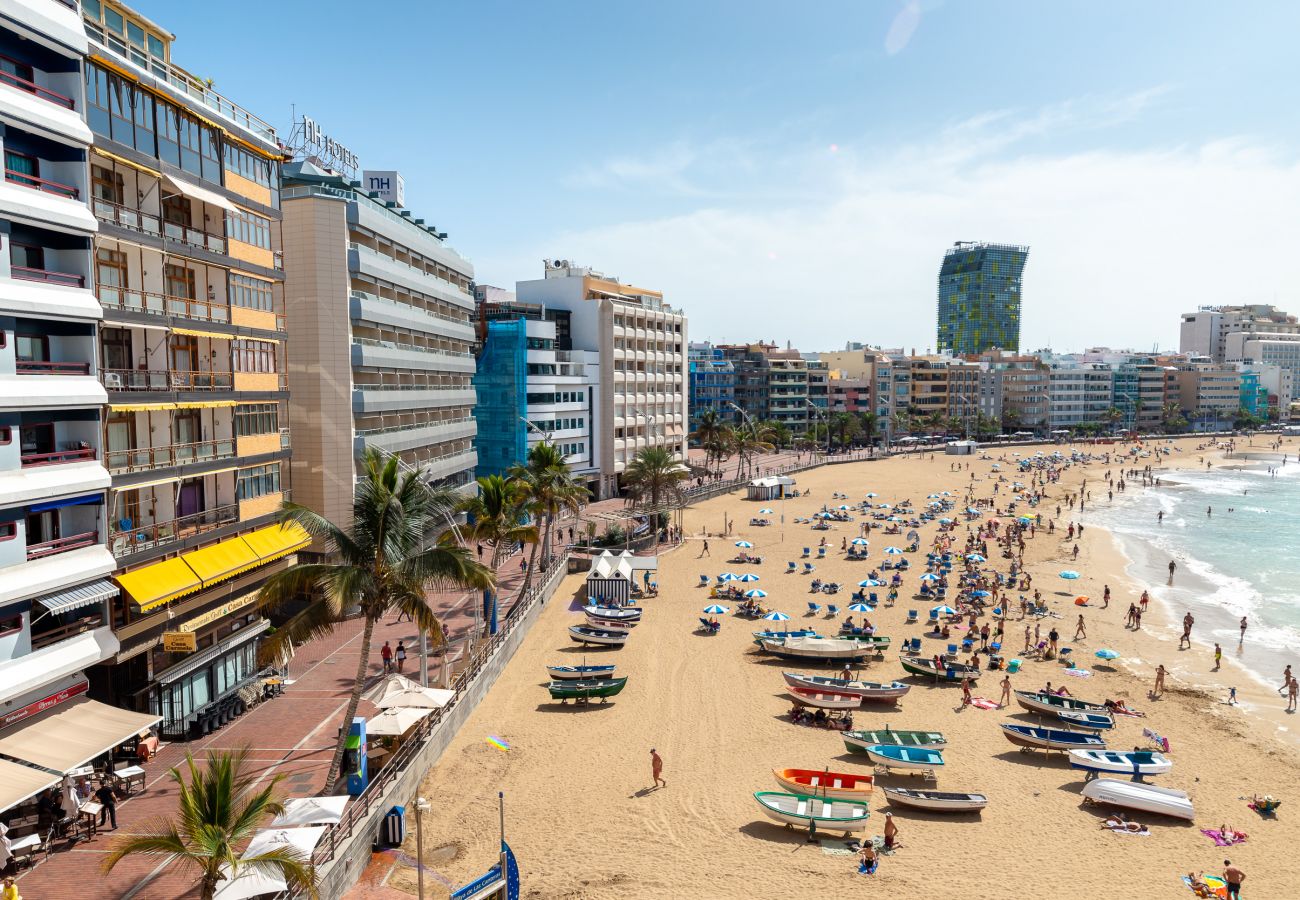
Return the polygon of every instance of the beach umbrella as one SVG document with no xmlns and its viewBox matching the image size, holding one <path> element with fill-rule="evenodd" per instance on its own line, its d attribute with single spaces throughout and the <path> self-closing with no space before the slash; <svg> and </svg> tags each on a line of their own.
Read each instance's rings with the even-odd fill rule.
<svg viewBox="0 0 1300 900">
<path fill-rule="evenodd" d="M 889 555 L 900 555 L 904 552 L 902 549 L 895 546 L 891 546 L 885 548 L 883 552 Z"/>
<path fill-rule="evenodd" d="M 767 592 L 760 589 L 750 589 L 752 590 L 745 591 L 743 596 L 750 599 L 761 599 L 768 596 Z"/>
<path fill-rule="evenodd" d="M 729 607 L 717 604 L 713 604 L 703 609 L 704 614 L 719 615 L 729 613 Z"/>
<path fill-rule="evenodd" d="M 958 611 L 948 605 L 940 605 L 930 609 L 931 614 L 946 615 L 955 615 Z"/>
<path fill-rule="evenodd" d="M 971 592 L 971 596 L 976 597 L 986 597 L 990 596 L 990 592 L 985 590 L 980 589 Z"/>
<path fill-rule="evenodd" d="M 981 563 L 986 561 L 985 557 L 977 553 L 966 554 L 965 559 L 968 561 Z"/>
<path fill-rule="evenodd" d="M 951 492 L 947 491 L 940 492 L 940 496 L 947 497 L 947 496 L 951 496 Z"/>
<path fill-rule="evenodd" d="M 848 610 L 852 612 L 868 612 L 872 611 L 872 607 L 864 603 L 854 603 L 847 607 Z"/>
<path fill-rule="evenodd" d="M 778 611 L 769 613 L 763 617 L 765 620 L 778 621 L 788 621 L 791 616 Z"/>
<path fill-rule="evenodd" d="M 948 517 L 943 517 L 939 519 L 938 518 L 938 522 L 942 524 L 952 524 L 954 520 Z"/>
<path fill-rule="evenodd" d="M 729 572 L 725 572 L 718 575 L 717 580 L 720 582 L 725 582 L 735 580 L 740 577 L 735 574 Z"/>
<path fill-rule="evenodd" d="M 1064 570 L 1059 573 L 1059 577 L 1069 580 L 1079 579 L 1080 575 L 1077 571 L 1069 570 Z"/>
<path fill-rule="evenodd" d="M 1104 660 L 1113 660 L 1121 656 L 1118 652 L 1112 649 L 1104 648 L 1096 651 L 1095 656 Z"/>
<path fill-rule="evenodd" d="M 935 582 L 940 580 L 938 575 L 931 573 L 925 573 L 920 576 L 919 580 L 925 582 Z"/>
<path fill-rule="evenodd" d="M 759 514 L 772 514 L 773 510 L 769 508 L 763 508 L 759 510 Z"/>
<path fill-rule="evenodd" d="M 752 542 L 743 540 L 735 542 L 734 546 L 739 548 L 750 549 L 754 546 Z"/>
<path fill-rule="evenodd" d="M 882 503 L 877 506 L 877 508 L 882 509 L 892 509 L 891 505 L 887 503 Z"/>
<path fill-rule="evenodd" d="M 896 516 L 889 516 L 886 521 L 897 523 L 904 521 L 901 517 L 894 515 Z"/>
<path fill-rule="evenodd" d="M 837 508 L 842 511 L 847 511 L 851 509 L 851 507 L 847 505 L 841 504 Z"/>
<path fill-rule="evenodd" d="M 874 492 L 868 492 L 865 496 L 868 498 L 875 498 L 879 495 Z"/>
<path fill-rule="evenodd" d="M 869 541 L 863 538 L 856 538 L 849 542 L 855 546 L 869 546 Z"/>
<path fill-rule="evenodd" d="M 980 510 L 976 508 L 972 507 L 967 507 L 966 510 L 967 513 L 973 515 L 980 515 Z"/>
<path fill-rule="evenodd" d="M 743 583 L 750 583 L 760 581 L 760 576 L 752 573 L 747 573 L 735 579 Z"/>
<path fill-rule="evenodd" d="M 927 494 L 927 499 L 934 499 L 939 497 L 940 495 L 936 493 L 932 493 L 928 495 Z"/>
<path fill-rule="evenodd" d="M 1035 520 L 1029 516 L 1021 516 L 1017 518 L 1019 522 L 1025 524 L 1031 523 Z"/>
</svg>

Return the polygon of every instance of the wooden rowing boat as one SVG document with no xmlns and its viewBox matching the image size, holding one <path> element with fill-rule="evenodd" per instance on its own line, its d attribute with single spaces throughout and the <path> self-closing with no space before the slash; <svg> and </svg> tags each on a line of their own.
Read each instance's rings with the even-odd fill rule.
<svg viewBox="0 0 1300 900">
<path fill-rule="evenodd" d="M 1056 713 L 1057 718 L 1074 727 L 1094 731 L 1102 731 L 1112 729 L 1115 723 L 1113 718 L 1108 714 L 1079 711 L 1071 711 L 1061 710 Z"/>
<path fill-rule="evenodd" d="M 1072 697 L 1043 692 L 1015 691 L 1018 704 L 1027 711 L 1052 715 L 1062 710 L 1101 713 L 1108 713 L 1107 709 L 1104 705 L 1081 700 Z"/>
<path fill-rule="evenodd" d="M 761 645 L 765 651 L 784 658 L 806 659 L 829 661 L 849 661 L 862 659 L 873 652 L 871 647 L 859 645 L 855 642 L 828 638 L 800 637 L 781 640 L 763 639 Z"/>
<path fill-rule="evenodd" d="M 604 629 L 598 629 L 587 626 L 572 626 L 568 629 L 571 639 L 579 643 L 618 646 L 622 646 L 627 640 L 629 633 L 625 631 L 616 631 Z"/>
<path fill-rule="evenodd" d="M 979 674 L 979 669 L 964 664 L 956 663 L 946 663 L 942 669 L 936 669 L 932 659 L 923 657 L 913 657 L 903 656 L 900 661 L 903 667 L 908 673 L 933 678 L 937 680 L 955 683 L 960 682 L 964 677 L 968 678 L 973 682 L 978 680 Z"/>
<path fill-rule="evenodd" d="M 865 829 L 869 813 L 867 804 L 860 801 L 822 798 L 788 793 L 760 791 L 753 794 L 767 817 L 781 823 L 806 828 L 811 824 L 820 830 L 841 831 L 849 834 Z"/>
<path fill-rule="evenodd" d="M 843 732 L 841 736 L 847 749 L 852 752 L 866 753 L 868 747 L 886 745 L 909 746 L 939 748 L 946 745 L 946 739 L 942 733 L 925 731 L 896 731 L 889 728 L 873 731 L 863 730 Z"/>
<path fill-rule="evenodd" d="M 827 689 L 847 693 L 858 694 L 864 701 L 881 702 L 895 702 L 910 690 L 910 685 L 901 682 L 881 683 L 854 680 L 844 681 L 834 677 L 788 672 L 783 672 L 783 677 L 788 686 L 815 689 Z"/>
<path fill-rule="evenodd" d="M 797 705 L 832 710 L 847 710 L 859 708 L 861 704 L 861 698 L 854 694 L 819 689 L 791 688 L 789 693 Z"/>
<path fill-rule="evenodd" d="M 761 646 L 764 640 L 768 640 L 781 641 L 793 637 L 820 637 L 813 629 L 806 629 L 797 631 L 757 631 L 752 633 L 754 638 L 754 643 Z"/>
<path fill-rule="evenodd" d="M 584 607 L 584 611 L 589 617 L 593 616 L 605 619 L 615 620 L 638 621 L 642 618 L 643 608 L 639 607 L 621 607 L 599 606 L 592 605 Z"/>
<path fill-rule="evenodd" d="M 1105 743 L 1103 739 L 1093 734 L 1062 729 L 1051 729 L 1012 724 L 1002 724 L 1001 728 L 1005 737 L 1014 744 L 1023 748 L 1065 751 L 1073 749 L 1105 749 Z"/>
<path fill-rule="evenodd" d="M 570 681 L 553 681 L 548 686 L 551 698 L 565 702 L 571 699 L 581 703 L 597 697 L 604 702 L 607 698 L 615 696 L 623 690 L 627 681 L 627 676 L 616 678 Z"/>
<path fill-rule="evenodd" d="M 1073 749 L 1069 751 L 1070 763 L 1073 768 L 1095 773 L 1100 772 L 1137 775 L 1142 776 L 1168 773 L 1172 767 L 1172 762 L 1160 753 L 1153 751 L 1120 751 L 1089 749 Z"/>
<path fill-rule="evenodd" d="M 1137 782 L 1105 778 L 1098 778 L 1085 785 L 1080 793 L 1086 800 L 1096 803 L 1111 805 L 1189 820 L 1193 819 L 1193 806 L 1186 792 L 1180 790 L 1164 788 Z"/>
<path fill-rule="evenodd" d="M 944 765 L 941 751 L 927 747 L 912 747 L 896 745 L 871 745 L 864 748 L 871 761 L 886 768 L 911 769 L 925 769 Z"/>
<path fill-rule="evenodd" d="M 866 801 L 873 790 L 874 782 L 874 775 L 849 774 L 820 770 L 813 770 L 790 768 L 772 770 L 779 788 L 796 794 L 843 799 Z"/>
<path fill-rule="evenodd" d="M 986 795 L 974 793 L 945 792 L 888 787 L 882 787 L 883 792 L 891 804 L 935 812 L 950 813 L 978 812 L 987 806 L 988 801 Z"/>
<path fill-rule="evenodd" d="M 612 619 L 604 619 L 589 613 L 587 615 L 587 623 L 589 627 L 600 630 L 611 631 L 629 632 L 640 623 L 634 620 Z"/>
<path fill-rule="evenodd" d="M 547 666 L 547 672 L 554 680 L 588 680 L 613 677 L 616 665 L 609 665 L 555 666 Z"/>
</svg>

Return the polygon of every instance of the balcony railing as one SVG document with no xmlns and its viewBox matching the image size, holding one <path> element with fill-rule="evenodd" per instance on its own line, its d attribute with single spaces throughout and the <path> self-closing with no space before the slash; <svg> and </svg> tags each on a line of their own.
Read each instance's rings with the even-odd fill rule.
<svg viewBox="0 0 1300 900">
<path fill-rule="evenodd" d="M 230 307 L 225 303 L 100 284 L 96 286 L 96 293 L 102 305 L 107 308 L 159 316 L 172 316 L 205 322 L 228 324 L 230 320 Z M 277 327 L 282 327 L 283 316 L 277 315 Z"/>
<path fill-rule="evenodd" d="M 26 360 L 16 360 L 16 370 L 18 374 L 86 375 L 90 375 L 90 362 L 61 362 Z"/>
<path fill-rule="evenodd" d="M 183 224 L 168 222 L 163 222 L 164 236 L 171 240 L 180 242 L 218 254 L 225 254 L 227 245 L 225 236 L 213 234 Z"/>
<path fill-rule="evenodd" d="M 5 168 L 4 173 L 6 181 L 34 189 L 73 199 L 79 199 L 78 188 L 16 170 Z"/>
<path fill-rule="evenodd" d="M 31 635 L 31 646 L 34 651 L 45 648 L 99 627 L 103 626 L 103 617 L 101 612 L 92 607 L 88 613 L 71 622 L 40 631 L 33 631 Z"/>
<path fill-rule="evenodd" d="M 163 236 L 169 239 L 220 254 L 226 254 L 226 239 L 224 235 L 211 234 L 184 224 L 163 221 L 158 215 L 118 204 L 95 197 L 92 202 L 93 212 L 99 220 L 137 232 L 154 236 Z"/>
<path fill-rule="evenodd" d="M 11 276 L 16 279 L 42 282 L 66 286 L 79 287 L 85 287 L 85 277 L 80 275 L 21 266 L 11 266 Z"/>
<path fill-rule="evenodd" d="M 216 440 L 167 445 L 158 447 L 106 451 L 107 466 L 114 475 L 230 458 L 235 455 L 235 439 Z"/>
<path fill-rule="evenodd" d="M 233 372 L 196 372 L 172 370 L 121 369 L 101 369 L 101 378 L 108 391 L 188 391 L 233 390 Z"/>
<path fill-rule="evenodd" d="M 94 545 L 98 540 L 97 532 L 91 531 L 57 538 L 53 540 L 27 546 L 26 556 L 29 561 L 47 557 Z"/>
<path fill-rule="evenodd" d="M 96 449 L 89 447 L 80 447 L 75 449 L 38 453 L 20 453 L 20 462 L 22 467 L 37 467 L 75 462 L 92 461 L 96 458 Z"/>
<path fill-rule="evenodd" d="M 144 524 L 137 524 L 125 519 L 114 523 L 110 532 L 110 546 L 115 556 L 125 556 L 157 546 L 171 543 L 214 530 L 239 520 L 239 504 L 229 504 L 167 521 Z"/>
<path fill-rule="evenodd" d="M 11 86 L 35 95 L 43 99 L 64 107 L 70 110 L 74 109 L 74 103 L 73 99 L 6 71 L 0 70 L 0 81 Z"/>
<path fill-rule="evenodd" d="M 362 437 L 401 432 L 411 430 L 461 424 L 474 421 L 474 416 L 460 417 L 440 420 L 357 429 L 356 434 Z"/>
<path fill-rule="evenodd" d="M 416 345 L 400 342 L 355 337 L 352 342 L 364 346 L 372 346 L 382 348 L 433 354 L 463 358 L 473 356 L 470 353 Z"/>
</svg>

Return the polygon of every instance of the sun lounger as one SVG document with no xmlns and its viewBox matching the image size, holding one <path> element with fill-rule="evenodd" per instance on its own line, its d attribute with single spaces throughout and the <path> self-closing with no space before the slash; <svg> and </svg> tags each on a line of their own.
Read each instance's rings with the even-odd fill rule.
<svg viewBox="0 0 1300 900">
<path fill-rule="evenodd" d="M 803 570 L 804 574 L 809 574 L 815 571 L 815 566 L 811 563 L 805 562 Z"/>
<path fill-rule="evenodd" d="M 802 558 L 808 558 L 811 553 L 810 547 L 803 547 Z"/>
<path fill-rule="evenodd" d="M 708 586 L 710 582 L 709 576 L 705 575 L 700 575 L 700 586 Z"/>
<path fill-rule="evenodd" d="M 918 620 L 918 610 L 909 610 L 908 613 L 906 624 L 915 624 Z"/>
<path fill-rule="evenodd" d="M 833 604 L 828 604 L 827 609 L 827 615 L 831 617 L 837 617 L 840 613 L 839 607 Z"/>
<path fill-rule="evenodd" d="M 824 559 L 826 555 L 826 548 L 824 545 L 818 547 L 817 559 Z"/>
<path fill-rule="evenodd" d="M 787 573 L 795 573 L 798 568 L 797 563 L 793 561 L 789 561 L 788 564 Z"/>
<path fill-rule="evenodd" d="M 819 613 L 822 608 L 820 604 L 811 601 L 807 604 L 810 613 L 815 614 Z"/>
</svg>

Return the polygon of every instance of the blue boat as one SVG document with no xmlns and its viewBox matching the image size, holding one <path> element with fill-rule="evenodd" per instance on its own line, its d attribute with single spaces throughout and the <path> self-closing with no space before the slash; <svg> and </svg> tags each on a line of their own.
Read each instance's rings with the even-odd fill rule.
<svg viewBox="0 0 1300 900">
<path fill-rule="evenodd" d="M 1023 748 L 1067 751 L 1075 749 L 1105 749 L 1105 743 L 1103 739 L 1093 734 L 1068 730 L 1043 728 L 1002 723 L 1001 727 L 1005 737 L 1014 744 Z"/>
<path fill-rule="evenodd" d="M 868 756 L 874 763 L 889 768 L 912 769 L 925 769 L 944 765 L 941 751 L 927 747 L 892 745 L 872 745 L 864 748 Z"/>
<path fill-rule="evenodd" d="M 793 637 L 820 637 L 813 629 L 805 629 L 796 631 L 758 631 L 752 633 L 754 637 L 754 643 L 761 646 L 763 640 L 782 640 Z"/>
</svg>

